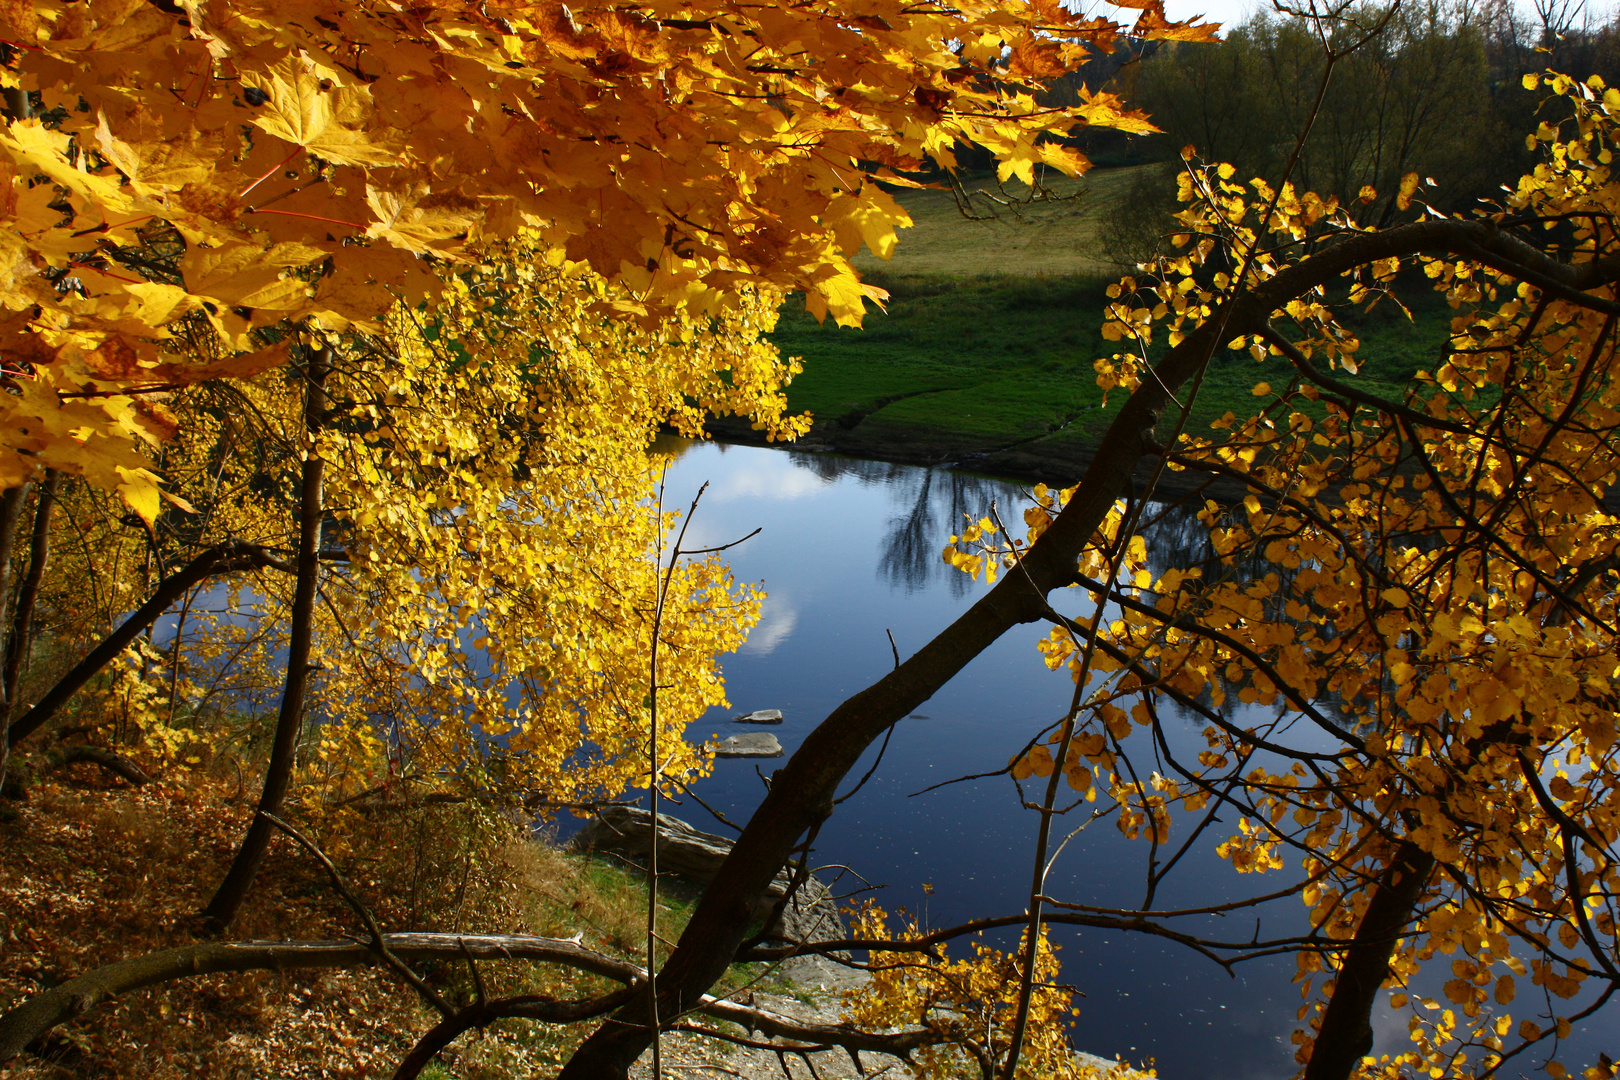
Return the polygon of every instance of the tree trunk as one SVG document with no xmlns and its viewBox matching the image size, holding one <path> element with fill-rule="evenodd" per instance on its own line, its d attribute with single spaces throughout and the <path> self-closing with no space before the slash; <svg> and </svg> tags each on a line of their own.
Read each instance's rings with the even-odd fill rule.
<svg viewBox="0 0 1620 1080">
<path fill-rule="evenodd" d="M 34 613 L 38 595 L 49 559 L 51 521 L 61 474 L 49 469 L 38 491 L 30 547 L 30 560 L 28 572 L 20 587 L 12 620 L 11 635 L 4 648 L 5 661 L 3 690 L 7 721 L 15 702 L 22 669 L 30 653 Z"/>
<path fill-rule="evenodd" d="M 1378 991 L 1389 976 L 1392 953 L 1430 878 L 1435 862 L 1434 857 L 1411 841 L 1403 841 L 1384 872 L 1340 967 L 1332 996 L 1325 1011 L 1303 1080 L 1347 1080 L 1362 1057 L 1371 1051 L 1374 1040 L 1369 1017 Z"/>
<path fill-rule="evenodd" d="M 306 369 L 307 384 L 304 417 L 307 434 L 306 456 L 303 462 L 299 514 L 299 540 L 284 689 L 271 756 L 257 810 L 228 873 L 201 916 L 215 933 L 230 925 L 245 899 L 268 850 L 275 829 L 266 816 L 280 813 L 293 770 L 298 739 L 301 732 L 310 666 L 314 609 L 318 582 L 320 537 L 323 514 L 324 461 L 319 457 L 315 439 L 322 427 L 326 406 L 325 385 L 330 357 L 329 350 L 321 349 L 312 354 Z"/>
<path fill-rule="evenodd" d="M 39 488 L 31 540 L 29 570 L 18 592 L 10 638 L 0 650 L 5 659 L 3 678 L 0 682 L 0 729 L 9 731 L 10 719 L 15 709 L 23 667 L 31 653 L 34 610 L 49 556 L 51 521 L 60 475 L 53 469 L 47 471 L 45 480 Z M 10 738 L 0 738 L 0 791 L 4 788 L 10 750 Z"/>
<path fill-rule="evenodd" d="M 0 493 L 0 653 L 3 653 L 7 640 L 7 625 L 3 617 L 10 600 L 11 572 L 18 530 L 22 513 L 31 484 L 26 483 Z"/>
</svg>

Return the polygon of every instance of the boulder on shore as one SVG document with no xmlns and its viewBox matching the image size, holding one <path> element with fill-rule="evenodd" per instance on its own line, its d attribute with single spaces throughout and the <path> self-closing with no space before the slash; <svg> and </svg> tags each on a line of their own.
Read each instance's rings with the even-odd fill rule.
<svg viewBox="0 0 1620 1080">
<path fill-rule="evenodd" d="M 837 940 L 849 936 L 829 887 L 812 874 L 784 905 L 792 881 L 788 869 L 777 874 L 754 916 L 763 922 L 780 908 L 769 935 L 781 943 L 795 944 Z M 710 884 L 732 847 L 731 839 L 700 831 L 685 821 L 663 814 L 658 815 L 659 871 L 677 875 L 700 887 Z M 577 852 L 609 854 L 634 867 L 645 868 L 650 851 L 652 813 L 637 807 L 614 806 L 603 809 L 568 845 Z M 781 966 L 782 975 L 799 982 L 834 980 L 848 971 L 819 956 L 807 956 L 788 959 Z M 838 953 L 839 958 L 848 959 L 848 953 Z"/>
</svg>

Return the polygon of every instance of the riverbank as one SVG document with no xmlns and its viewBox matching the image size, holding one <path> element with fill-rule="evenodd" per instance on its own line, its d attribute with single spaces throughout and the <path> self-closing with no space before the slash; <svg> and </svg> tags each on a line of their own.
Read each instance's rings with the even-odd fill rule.
<svg viewBox="0 0 1620 1080">
<path fill-rule="evenodd" d="M 802 358 L 804 371 L 788 389 L 789 408 L 814 415 L 815 427 L 793 448 L 908 464 L 941 466 L 1024 481 L 1067 486 L 1081 477 L 1126 395 L 1117 391 L 1105 398 L 1095 382 L 1093 362 L 1120 349 L 1101 335 L 1108 279 L 1088 276 L 982 277 L 871 272 L 867 279 L 891 292 L 886 312 L 872 308 L 861 330 L 816 324 L 796 296 L 785 302 L 773 340 L 785 354 Z M 1344 319 L 1363 342 L 1359 374 L 1344 377 L 1374 393 L 1401 400 L 1415 371 L 1436 368 L 1453 311 L 1421 281 L 1414 281 L 1402 292 L 1413 317 L 1389 302 Z M 1282 382 L 1281 359 L 1258 365 L 1244 352 L 1223 352 L 1211 365 L 1189 419 L 1188 431 L 1203 432 L 1228 412 L 1247 416 L 1265 402 L 1251 391 L 1264 378 Z M 760 437 L 743 421 L 724 417 L 710 424 L 711 435 L 728 442 L 760 444 Z M 1201 487 L 1207 478 L 1169 471 L 1160 477 L 1159 494 L 1177 498 Z"/>
<path fill-rule="evenodd" d="M 730 444 L 765 446 L 805 453 L 829 453 L 866 460 L 950 469 L 1007 480 L 1061 487 L 1072 485 L 1082 477 L 1095 456 L 1096 441 L 1079 437 L 1026 439 L 1001 447 L 960 438 L 958 433 L 916 426 L 883 425 L 881 430 L 858 430 L 859 423 L 844 428 L 838 419 L 817 423 L 810 433 L 792 444 L 769 444 L 744 420 L 726 416 L 709 422 L 707 432 L 718 441 Z M 1195 474 L 1165 470 L 1154 489 L 1159 498 L 1180 498 L 1200 490 L 1218 496 L 1241 491 L 1236 483 Z M 1136 474 L 1140 485 L 1151 481 L 1152 461 L 1144 461 Z"/>
</svg>

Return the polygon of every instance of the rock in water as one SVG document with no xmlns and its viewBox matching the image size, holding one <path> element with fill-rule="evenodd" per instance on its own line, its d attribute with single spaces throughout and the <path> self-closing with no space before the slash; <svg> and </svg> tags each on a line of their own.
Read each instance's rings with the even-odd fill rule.
<svg viewBox="0 0 1620 1080">
<path fill-rule="evenodd" d="M 783 715 L 780 710 L 774 709 L 752 711 L 748 714 L 737 716 L 734 721 L 738 723 L 773 725 L 783 723 Z"/>
<path fill-rule="evenodd" d="M 783 756 L 784 750 L 776 736 L 768 733 L 752 733 L 728 737 L 718 742 L 709 744 L 715 756 L 722 758 L 771 758 Z"/>
</svg>

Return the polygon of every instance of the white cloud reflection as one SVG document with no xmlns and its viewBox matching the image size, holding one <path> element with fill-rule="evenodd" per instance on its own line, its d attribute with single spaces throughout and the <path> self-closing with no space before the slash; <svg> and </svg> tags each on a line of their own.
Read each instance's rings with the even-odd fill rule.
<svg viewBox="0 0 1620 1080">
<path fill-rule="evenodd" d="M 797 624 L 797 610 L 780 594 L 772 594 L 763 602 L 761 619 L 738 652 L 759 655 L 769 654 L 791 635 Z"/>
<path fill-rule="evenodd" d="M 786 452 L 767 455 L 751 455 L 747 465 L 739 468 L 727 468 L 723 475 L 715 479 L 709 491 L 716 500 L 752 500 L 763 499 L 788 500 L 819 493 L 829 488 L 833 481 L 804 468 L 794 465 Z"/>
</svg>

